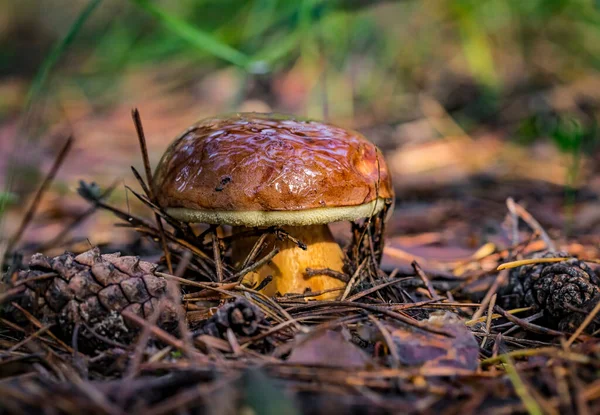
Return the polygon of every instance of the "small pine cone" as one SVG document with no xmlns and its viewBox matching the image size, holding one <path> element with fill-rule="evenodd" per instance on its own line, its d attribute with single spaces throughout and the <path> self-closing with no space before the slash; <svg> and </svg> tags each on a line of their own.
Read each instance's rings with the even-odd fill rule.
<svg viewBox="0 0 600 415">
<path fill-rule="evenodd" d="M 259 328 L 259 324 L 264 323 L 264 313 L 255 305 L 243 298 L 236 298 L 235 301 L 226 304 L 220 307 L 217 311 L 206 323 L 203 328 L 203 332 L 212 336 L 217 337 L 225 338 L 227 329 L 231 328 L 236 335 L 243 336 L 251 336 L 257 333 Z"/>
<path fill-rule="evenodd" d="M 534 306 L 548 312 L 550 316 L 560 319 L 573 313 L 572 307 L 580 308 L 593 297 L 600 292 L 600 281 L 594 271 L 585 263 L 563 252 L 547 252 L 533 257 L 542 258 L 560 257 L 569 259 L 562 262 L 537 264 L 521 267 L 512 271 L 510 275 L 510 282 L 508 288 L 504 293 L 504 305 L 516 307 L 523 306 Z"/>
<path fill-rule="evenodd" d="M 599 288 L 598 283 L 594 281 L 595 273 L 588 265 L 574 258 L 564 262 L 552 264 L 544 267 L 539 277 L 533 281 L 532 289 L 532 293 L 537 304 L 555 317 L 562 317 L 570 314 L 574 311 L 570 307 L 580 308 L 599 292 Z"/>
<path fill-rule="evenodd" d="M 87 338 L 93 336 L 83 327 L 88 326 L 94 333 L 119 341 L 129 341 L 136 330 L 121 314 L 125 310 L 147 319 L 162 300 L 162 311 L 157 323 L 166 328 L 174 327 L 177 317 L 176 309 L 173 304 L 163 299 L 166 291 L 166 281 L 162 278 L 154 275 L 155 265 L 132 256 L 122 256 L 118 253 L 101 255 L 98 249 L 93 249 L 78 255 L 68 253 L 52 258 L 37 253 L 31 257 L 28 270 L 19 271 L 15 284 L 25 280 L 26 289 L 18 301 L 20 305 L 39 319 L 48 323 L 57 323 L 60 331 L 65 336 L 72 335 L 75 325 L 82 324 L 81 335 Z M 17 318 L 22 317 L 18 311 L 14 310 L 13 315 Z"/>
<path fill-rule="evenodd" d="M 572 312 L 563 317 L 559 322 L 558 329 L 565 332 L 572 333 L 576 331 L 579 328 L 586 318 L 600 301 L 600 292 L 584 304 L 582 306 L 579 310 L 572 310 Z M 598 322 L 598 315 L 586 328 L 585 333 L 593 333 L 598 329 L 600 325 Z"/>
</svg>

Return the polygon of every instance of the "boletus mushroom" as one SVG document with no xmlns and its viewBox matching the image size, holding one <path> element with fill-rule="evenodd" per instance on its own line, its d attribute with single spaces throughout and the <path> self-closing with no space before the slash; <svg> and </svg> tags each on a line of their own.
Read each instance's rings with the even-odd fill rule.
<svg viewBox="0 0 600 415">
<path fill-rule="evenodd" d="M 267 295 L 312 292 L 344 287 L 345 283 L 326 274 L 306 278 L 305 269 L 331 269 L 341 272 L 344 266 L 342 250 L 333 237 L 327 224 L 338 221 L 351 221 L 376 215 L 393 196 L 390 174 L 379 150 L 359 133 L 325 123 L 272 114 L 240 113 L 202 120 L 188 129 L 170 145 L 157 167 L 153 185 L 159 204 L 171 216 L 183 222 L 231 225 L 234 233 L 250 234 L 247 229 L 277 227 L 306 244 L 306 250 L 290 240 L 272 237 L 268 243 L 279 248 L 279 254 L 247 277 L 257 283 L 270 275 L 273 279 L 262 291 Z M 239 268 L 259 236 L 254 236 L 235 238 L 232 244 L 232 259 Z M 318 299 L 337 298 L 341 290 L 333 290 Z"/>
</svg>

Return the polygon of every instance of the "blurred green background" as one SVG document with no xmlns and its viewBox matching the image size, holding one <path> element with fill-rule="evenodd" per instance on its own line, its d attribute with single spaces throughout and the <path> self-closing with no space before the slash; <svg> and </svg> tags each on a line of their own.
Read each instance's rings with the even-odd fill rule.
<svg viewBox="0 0 600 415">
<path fill-rule="evenodd" d="M 55 98 L 62 88 L 74 88 L 100 110 L 123 98 L 125 74 L 146 67 L 172 68 L 173 78 L 163 79 L 173 88 L 191 86 L 204 75 L 228 67 L 233 69 L 239 90 L 229 104 L 234 110 L 239 100 L 261 88 L 277 109 L 292 110 L 319 117 L 401 120 L 417 116 L 410 96 L 424 91 L 435 95 L 450 110 L 463 109 L 458 122 L 469 128 L 498 116 L 502 96 L 567 84 L 594 75 L 600 62 L 600 13 L 594 0 L 427 0 L 423 1 L 401 0 L 292 0 L 100 1 L 0 1 L 0 74 L 3 78 L 0 116 L 4 120 L 21 112 L 28 91 Z M 287 76 L 298 76 L 296 88 L 308 91 L 300 106 L 292 97 L 271 96 L 271 88 Z M 42 91 L 30 91 L 38 85 Z"/>
<path fill-rule="evenodd" d="M 138 105 L 146 122 L 152 161 L 156 161 L 172 137 L 194 120 L 219 112 L 244 110 L 279 111 L 326 119 L 364 132 L 384 150 L 395 174 L 398 195 L 461 184 L 472 185 L 473 177 L 548 183 L 561 187 L 563 206 L 573 206 L 582 187 L 597 193 L 600 161 L 596 125 L 600 99 L 600 4 L 593 0 L 194 0 L 169 1 L 133 0 L 52 0 L 0 0 L 0 183 L 3 187 L 0 207 L 27 198 L 69 133 L 77 138 L 76 159 L 63 173 L 64 193 L 80 176 L 107 180 L 125 175 L 131 160 L 139 161 L 128 109 Z M 455 154 L 444 162 L 450 148 Z M 435 147 L 441 142 L 450 147 Z"/>
</svg>

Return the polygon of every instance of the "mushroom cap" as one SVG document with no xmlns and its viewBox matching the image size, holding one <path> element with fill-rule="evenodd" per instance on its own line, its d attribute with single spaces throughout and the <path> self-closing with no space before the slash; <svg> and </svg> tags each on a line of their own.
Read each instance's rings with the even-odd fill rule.
<svg viewBox="0 0 600 415">
<path fill-rule="evenodd" d="M 383 208 L 385 200 L 393 198 L 393 189 L 389 172 L 380 151 L 359 133 L 325 123 L 276 114 L 238 113 L 202 120 L 193 125 L 172 143 L 163 156 L 155 172 L 153 187 L 159 203 L 171 216 L 183 221 L 242 226 L 313 225 L 372 216 Z"/>
</svg>

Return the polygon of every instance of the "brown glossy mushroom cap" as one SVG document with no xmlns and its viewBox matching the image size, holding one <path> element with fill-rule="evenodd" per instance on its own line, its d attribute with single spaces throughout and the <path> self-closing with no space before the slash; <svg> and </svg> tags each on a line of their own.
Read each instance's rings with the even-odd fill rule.
<svg viewBox="0 0 600 415">
<path fill-rule="evenodd" d="M 271 114 L 240 113 L 221 117 L 205 119 L 192 126 L 171 144 L 158 165 L 154 179 L 154 189 L 160 205 L 176 218 L 189 222 L 217 223 L 244 226 L 300 225 L 319 224 L 371 216 L 381 210 L 386 199 L 394 198 L 391 178 L 384 160 L 379 150 L 359 133 L 324 123 Z"/>
</svg>

